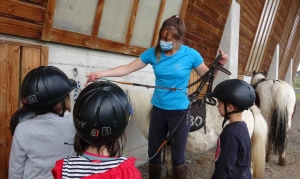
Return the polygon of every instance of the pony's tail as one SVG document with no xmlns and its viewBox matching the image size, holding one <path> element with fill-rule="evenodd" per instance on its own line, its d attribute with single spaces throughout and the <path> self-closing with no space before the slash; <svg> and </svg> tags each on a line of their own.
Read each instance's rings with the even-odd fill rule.
<svg viewBox="0 0 300 179">
<path fill-rule="evenodd" d="M 250 108 L 250 109 L 254 117 L 254 128 L 253 133 L 251 138 L 252 148 L 252 154 L 253 174 L 253 178 L 259 179 L 264 177 L 265 167 L 266 146 L 268 129 L 268 126 L 266 121 L 261 113 L 260 109 L 255 105 Z"/>
<path fill-rule="evenodd" d="M 288 124 L 287 126 L 288 118 L 288 112 L 287 110 L 288 108 L 286 100 L 288 96 L 284 89 L 284 86 L 280 84 L 282 82 L 278 81 L 275 81 L 273 87 L 272 86 L 273 96 L 273 101 L 274 99 L 273 105 L 273 109 L 270 109 L 273 111 L 272 116 L 270 122 L 270 128 L 268 136 L 270 146 L 271 146 L 274 153 L 277 154 L 281 154 L 284 152 L 287 142 L 287 130 Z"/>
</svg>

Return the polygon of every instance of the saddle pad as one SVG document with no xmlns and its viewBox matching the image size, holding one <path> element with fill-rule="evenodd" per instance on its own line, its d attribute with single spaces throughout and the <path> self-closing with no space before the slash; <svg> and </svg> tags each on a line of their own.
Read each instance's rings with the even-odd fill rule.
<svg viewBox="0 0 300 179">
<path fill-rule="evenodd" d="M 201 102 L 203 101 L 199 99 L 193 103 L 192 103 L 190 111 L 191 117 L 191 123 L 190 132 L 196 131 L 200 129 L 204 126 L 205 126 L 206 110 L 206 106 L 205 102 Z M 205 132 L 206 134 L 206 130 L 204 127 Z"/>
</svg>

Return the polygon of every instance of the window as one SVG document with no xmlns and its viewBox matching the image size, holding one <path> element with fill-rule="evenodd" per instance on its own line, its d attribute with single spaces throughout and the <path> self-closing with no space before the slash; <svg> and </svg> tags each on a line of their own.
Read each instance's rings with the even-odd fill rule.
<svg viewBox="0 0 300 179">
<path fill-rule="evenodd" d="M 129 54 L 134 55 L 138 55 L 146 49 L 156 44 L 159 29 L 162 23 L 165 19 L 181 12 L 182 5 L 184 0 L 105 0 L 90 0 L 86 1 L 78 0 L 50 0 L 52 5 L 47 5 L 47 14 L 43 31 L 42 39 L 47 40 L 105 50 Z M 51 21 L 53 18 L 53 24 Z"/>
</svg>

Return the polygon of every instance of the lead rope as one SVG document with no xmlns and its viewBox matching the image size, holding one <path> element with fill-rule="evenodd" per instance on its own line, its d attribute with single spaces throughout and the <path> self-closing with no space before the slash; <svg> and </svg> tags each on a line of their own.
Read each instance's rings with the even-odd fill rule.
<svg viewBox="0 0 300 179">
<path fill-rule="evenodd" d="M 198 83 L 201 83 L 200 84 L 196 91 L 189 95 L 188 97 L 190 102 L 188 108 L 188 109 L 182 117 L 176 126 L 170 134 L 160 146 L 154 155 L 148 159 L 137 158 L 135 157 L 137 160 L 144 161 L 149 161 L 155 157 L 162 148 L 163 147 L 167 144 L 167 142 L 172 140 L 175 133 L 178 127 L 181 123 L 187 114 L 187 120 L 189 120 L 191 105 L 191 104 L 197 100 L 198 100 L 198 96 L 201 92 L 203 89 L 205 84 L 208 82 L 208 87 L 206 93 L 212 91 L 213 82 L 214 78 L 215 68 L 231 76 L 231 72 L 224 68 L 222 68 L 224 67 L 218 63 L 222 56 L 223 55 L 219 54 L 212 65 L 212 67 L 202 76 L 197 80 L 186 87 L 186 88 L 190 88 Z M 113 81 L 114 80 L 101 79 L 97 78 L 97 80 L 102 80 L 129 85 L 138 86 L 142 86 L 148 88 L 157 88 L 174 91 L 179 90 L 181 91 L 181 89 L 175 88 L 171 88 L 159 86 L 152 86 L 134 83 L 125 82 Z M 208 100 L 213 101 L 212 104 L 213 105 L 217 104 L 216 103 L 216 102 L 213 98 L 212 98 Z M 128 156 L 132 156 L 127 152 L 124 152 L 124 153 L 130 155 Z M 207 103 L 210 103 L 208 102 L 204 101 Z M 165 156 L 165 154 L 162 155 Z"/>
<path fill-rule="evenodd" d="M 74 68 L 73 71 L 74 77 L 77 84 L 77 85 L 74 91 L 74 105 L 76 101 L 78 97 L 78 96 L 82 89 L 81 90 L 81 85 L 79 80 L 77 79 L 78 73 L 78 72 L 77 68 Z"/>
</svg>

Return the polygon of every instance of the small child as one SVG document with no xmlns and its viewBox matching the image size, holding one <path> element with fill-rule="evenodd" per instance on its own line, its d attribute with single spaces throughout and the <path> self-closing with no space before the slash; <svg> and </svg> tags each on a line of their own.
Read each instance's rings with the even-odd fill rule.
<svg viewBox="0 0 300 179">
<path fill-rule="evenodd" d="M 126 95 L 120 87 L 110 82 L 96 82 L 89 85 L 80 92 L 74 107 L 73 116 L 73 120 L 76 130 L 74 141 L 74 148 L 77 154 L 76 156 L 67 157 L 56 162 L 56 166 L 53 168 L 52 173 L 55 179 L 79 178 L 90 179 L 94 178 L 113 179 L 142 179 L 141 175 L 137 168 L 134 166 L 135 162 L 134 158 L 127 159 L 121 155 L 125 144 L 124 131 L 128 123 L 130 116 L 130 105 Z"/>
<path fill-rule="evenodd" d="M 21 108 L 14 112 L 10 121 L 10 129 L 12 137 L 14 134 L 14 132 L 18 124 L 22 122 L 26 121 L 35 117 L 35 113 L 26 109 L 23 105 Z"/>
<path fill-rule="evenodd" d="M 242 112 L 250 107 L 254 104 L 255 100 L 255 92 L 253 88 L 247 83 L 241 80 L 235 79 L 226 80 L 218 84 L 215 88 L 212 93 L 208 93 L 206 97 L 210 98 L 212 97 L 217 98 L 218 104 L 218 110 L 220 114 L 224 119 L 222 126 L 223 127 L 226 121 L 229 120 L 229 124 L 224 127 L 222 132 L 217 142 L 217 146 L 215 156 L 215 170 L 212 179 L 221 179 L 225 178 L 240 179 L 251 179 L 252 175 L 250 170 L 251 162 L 251 142 L 248 130 L 246 123 L 242 120 Z"/>
<path fill-rule="evenodd" d="M 21 87 L 21 97 L 23 106 L 29 111 L 34 112 L 34 118 L 20 123 L 17 125 L 13 135 L 13 140 L 10 153 L 9 166 L 9 179 L 22 179 L 26 178 L 31 179 L 53 179 L 51 170 L 56 161 L 60 158 L 71 155 L 75 152 L 72 146 L 63 144 L 66 142 L 71 143 L 76 132 L 73 123 L 71 115 L 64 115 L 66 111 L 70 111 L 71 109 L 70 97 L 69 93 L 78 85 L 74 80 L 68 78 L 66 74 L 56 67 L 50 66 L 41 66 L 32 70 L 24 77 Z"/>
</svg>

